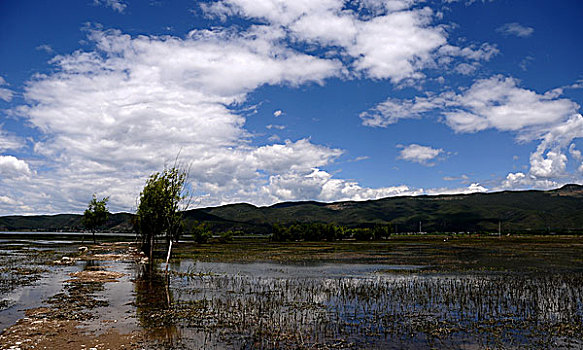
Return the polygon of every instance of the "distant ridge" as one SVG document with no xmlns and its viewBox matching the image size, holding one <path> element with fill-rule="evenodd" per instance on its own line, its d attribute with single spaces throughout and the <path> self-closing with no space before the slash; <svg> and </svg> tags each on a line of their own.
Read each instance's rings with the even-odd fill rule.
<svg viewBox="0 0 583 350">
<path fill-rule="evenodd" d="M 237 230 L 248 234 L 259 233 L 270 233 L 273 224 L 285 225 L 295 223 L 331 223 L 353 227 L 365 227 L 377 224 L 391 225 L 395 232 L 418 232 L 420 223 L 424 232 L 497 232 L 500 224 L 503 232 L 526 233 L 583 233 L 583 185 L 569 184 L 557 189 L 546 191 L 533 190 L 486 193 L 410 196 L 391 197 L 375 200 L 326 203 L 312 201 L 296 202 L 285 202 L 263 207 L 245 203 L 187 210 L 184 214 L 187 231 L 194 221 L 203 221 L 211 225 L 214 231 Z M 71 214 L 26 216 L 0 216 L 0 231 L 81 231 L 81 215 Z M 132 232 L 131 219 L 133 215 L 128 213 L 117 213 L 110 216 L 106 230 L 114 232 Z"/>
<path fill-rule="evenodd" d="M 557 189 L 553 191 L 557 192 L 561 194 L 576 195 L 583 195 L 583 187 L 582 185 L 572 184 L 567 184 L 558 189 Z"/>
</svg>

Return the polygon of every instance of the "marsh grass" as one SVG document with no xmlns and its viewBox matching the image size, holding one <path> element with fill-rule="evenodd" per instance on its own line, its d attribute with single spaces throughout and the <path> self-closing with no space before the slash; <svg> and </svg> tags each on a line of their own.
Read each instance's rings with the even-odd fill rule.
<svg viewBox="0 0 583 350">
<path fill-rule="evenodd" d="M 385 347 L 457 347 L 461 344 L 471 344 L 481 347 L 501 347 L 511 345 L 519 347 L 549 346 L 563 339 L 579 345 L 583 339 L 582 318 L 583 277 L 579 275 L 524 276 L 504 274 L 493 276 L 452 275 L 448 276 L 390 275 L 361 278 L 276 278 L 253 276 L 205 274 L 175 277 L 172 281 L 173 302 L 170 306 L 148 312 L 149 320 L 159 319 L 178 328 L 198 330 L 197 339 L 187 339 L 188 332 L 182 331 L 184 344 L 200 341 L 201 333 L 215 344 L 246 348 L 266 348 Z"/>
<path fill-rule="evenodd" d="M 241 240 L 220 244 L 177 244 L 169 275 L 136 266 L 134 302 L 137 321 L 150 339 L 143 348 L 191 349 L 196 348 L 288 349 L 404 348 L 583 348 L 583 239 L 575 237 L 454 237 L 445 242 L 441 236 L 403 237 L 376 242 L 305 242 L 275 243 L 264 240 Z M 45 265 L 61 255 L 63 251 L 12 249 L 10 255 L 0 250 L 0 301 L 3 288 L 12 289 L 27 278 L 46 273 L 42 270 L 62 267 Z M 107 303 L 102 285 L 79 282 L 66 286 L 63 292 L 47 301 L 57 310 L 73 305 L 78 308 L 52 317 L 77 317 L 81 320 L 89 319 L 89 312 Z M 135 263 L 121 260 L 120 266 Z M 112 245 L 105 252 L 117 249 Z M 334 269 L 323 269 L 323 264 Z"/>
<path fill-rule="evenodd" d="M 417 265 L 428 266 L 427 272 L 488 271 L 521 271 L 525 272 L 548 271 L 572 271 L 583 272 L 583 237 L 575 236 L 512 236 L 508 237 L 476 236 L 454 236 L 445 242 L 442 235 L 415 235 L 411 236 L 391 236 L 389 240 L 365 242 L 344 241 L 328 242 L 297 242 L 277 243 L 262 239 L 238 240 L 222 244 L 200 244 L 182 243 L 173 248 L 173 256 L 175 260 L 188 259 L 211 262 L 255 262 L 259 261 L 291 263 L 322 262 L 355 263 L 378 263 L 394 265 Z"/>
<path fill-rule="evenodd" d="M 11 303 L 3 298 L 6 294 L 18 288 L 32 285 L 42 277 L 42 275 L 49 272 L 46 264 L 56 256 L 56 252 L 49 250 L 39 251 L 33 250 L 29 250 L 27 246 L 15 245 L 17 246 L 10 246 L 10 250 L 4 250 L 0 251 L 0 310 L 10 307 Z"/>
<path fill-rule="evenodd" d="M 412 263 L 438 262 L 421 269 L 385 269 L 370 273 L 325 276 L 316 274 L 309 268 L 324 260 L 341 265 L 347 245 L 323 244 L 319 246 L 309 243 L 290 247 L 285 253 L 275 255 L 277 246 L 266 247 L 264 256 L 277 256 L 271 269 L 250 273 L 225 270 L 225 262 L 190 265 L 185 271 L 175 271 L 169 281 L 172 302 L 162 308 L 152 308 L 146 312 L 150 321 L 158 318 L 178 329 L 181 344 L 186 348 L 193 346 L 208 348 L 402 348 L 459 348 L 465 346 L 483 348 L 575 348 L 583 346 L 583 277 L 578 265 L 567 265 L 572 257 L 561 255 L 572 250 L 573 246 L 552 246 L 493 247 L 454 247 L 448 257 L 441 248 L 428 244 L 403 248 L 400 252 L 417 253 L 414 257 L 401 253 L 396 261 Z M 382 249 L 389 251 L 395 247 L 378 245 L 366 248 L 357 247 L 346 254 L 357 261 L 396 262 L 393 256 L 383 256 Z M 223 254 L 227 261 L 253 261 L 248 257 L 244 259 L 240 252 L 222 247 L 202 247 L 194 255 L 210 253 L 216 258 Z M 288 254 L 296 272 L 288 276 L 282 275 L 282 254 Z M 532 258 L 533 251 L 535 257 L 545 256 L 547 264 L 521 265 Z M 481 262 L 492 260 L 490 265 L 479 268 Z M 260 247 L 239 247 L 251 252 Z M 466 257 L 466 264 L 459 264 L 460 255 Z"/>
</svg>

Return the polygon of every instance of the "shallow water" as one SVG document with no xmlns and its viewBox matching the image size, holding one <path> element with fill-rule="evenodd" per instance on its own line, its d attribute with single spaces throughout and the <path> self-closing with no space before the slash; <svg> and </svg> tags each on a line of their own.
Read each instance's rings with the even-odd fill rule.
<svg viewBox="0 0 583 350">
<path fill-rule="evenodd" d="M 267 263 L 218 263 L 184 260 L 170 266 L 176 273 L 170 278 L 168 291 L 160 288 L 163 283 L 142 285 L 142 294 L 159 295 L 158 299 L 171 301 L 158 304 L 146 303 L 138 307 L 141 325 L 165 336 L 166 344 L 186 348 L 223 348 L 227 346 L 247 348 L 346 346 L 358 348 L 466 348 L 502 347 L 509 348 L 538 347 L 569 348 L 583 345 L 581 331 L 583 319 L 583 276 L 579 274 L 456 273 L 444 274 L 409 273 L 422 266 L 406 266 L 351 264 L 318 264 L 295 265 Z M 149 323 L 152 315 L 164 315 L 164 325 Z M 399 273 L 399 269 L 410 272 L 405 274 Z M 146 290 L 153 285 L 155 290 Z"/>
<path fill-rule="evenodd" d="M 18 287 L 14 290 L 6 294 L 0 296 L 0 298 L 8 302 L 8 307 L 4 309 L 0 309 L 0 331 L 11 325 L 24 316 L 24 311 L 31 308 L 35 308 L 48 305 L 43 301 L 62 290 L 62 283 L 66 280 L 70 278 L 67 274 L 71 272 L 79 271 L 79 268 L 75 266 L 65 267 L 49 273 L 44 273 L 40 280 L 31 286 Z"/>
<path fill-rule="evenodd" d="M 469 271 L 437 273 L 434 266 L 321 262 L 283 263 L 261 262 L 242 263 L 220 262 L 203 262 L 185 258 L 171 261 L 169 276 L 163 273 L 165 265 L 161 263 L 153 273 L 133 262 L 105 261 L 87 261 L 68 267 L 52 267 L 35 283 L 0 295 L 0 300 L 7 300 L 11 306 L 0 310 L 0 330 L 22 317 L 24 309 L 41 306 L 47 298 L 62 291 L 68 273 L 86 269 L 103 269 L 126 273 L 117 283 L 105 283 L 103 290 L 94 293 L 98 299 L 107 300 L 108 304 L 92 310 L 98 317 L 85 325 L 86 329 L 100 332 L 112 326 L 123 333 L 142 328 L 149 335 L 151 348 L 166 347 L 189 349 L 330 347 L 399 349 L 404 348 L 554 348 L 583 348 L 583 276 L 578 265 L 571 270 L 525 272 L 521 269 L 498 272 Z M 0 258 L 18 265 L 38 266 L 22 259 L 36 249 L 48 247 L 58 255 L 74 253 L 79 244 L 35 242 L 24 243 L 11 241 L 11 245 L 2 245 Z"/>
<path fill-rule="evenodd" d="M 46 306 L 45 300 L 60 291 L 65 280 L 69 279 L 68 273 L 79 271 L 80 266 L 54 266 L 48 269 L 29 252 L 33 250 L 55 250 L 61 255 L 68 255 L 75 252 L 77 248 L 65 243 L 71 242 L 50 242 L 42 240 L 35 241 L 23 240 L 8 240 L 0 239 L 1 254 L 4 267 L 10 267 L 32 269 L 41 269 L 45 271 L 40 274 L 39 279 L 33 282 L 22 282 L 28 276 L 9 275 L 8 271 L 2 274 L 2 281 L 7 283 L 0 293 L 0 301 L 4 302 L 0 307 L 0 331 L 11 325 L 24 316 L 24 311 L 31 308 Z"/>
<path fill-rule="evenodd" d="M 353 263 L 355 264 L 337 263 L 309 262 L 295 263 L 279 263 L 263 262 L 241 263 L 203 262 L 190 259 L 184 259 L 170 264 L 171 270 L 180 273 L 203 274 L 206 272 L 216 274 L 258 276 L 277 278 L 324 277 L 360 277 L 367 276 L 373 273 L 389 270 L 397 271 L 400 270 L 418 270 L 424 267 L 419 265 L 401 265 L 371 264 Z M 162 270 L 166 267 L 164 263 L 158 267 Z"/>
<path fill-rule="evenodd" d="M 130 262 L 112 261 L 88 261 L 84 262 L 84 270 L 89 266 L 102 268 L 109 271 L 120 272 L 126 274 L 114 283 L 105 283 L 103 290 L 95 293 L 96 298 L 107 301 L 107 306 L 100 306 L 92 310 L 98 317 L 84 324 L 84 328 L 90 331 L 101 331 L 112 327 L 121 333 L 128 333 L 132 331 L 140 329 L 136 316 L 136 308 L 134 304 L 135 296 L 134 280 L 137 272 L 135 264 Z"/>
<path fill-rule="evenodd" d="M 31 284 L 8 286 L 8 291 L 0 292 L 0 301 L 4 302 L 4 307 L 0 307 L 0 331 L 13 324 L 19 319 L 25 316 L 24 310 L 51 305 L 46 301 L 55 294 L 63 293 L 69 284 L 65 281 L 71 280 L 70 273 L 91 269 L 105 269 L 126 274 L 115 283 L 105 283 L 102 290 L 94 293 L 96 298 L 107 302 L 107 306 L 100 306 L 93 310 L 98 317 L 83 325 L 87 330 L 96 331 L 107 328 L 114 328 L 122 332 L 129 332 L 139 328 L 135 316 L 136 312 L 132 302 L 135 298 L 133 280 L 137 274 L 135 264 L 126 262 L 114 261 L 78 261 L 70 266 L 46 266 L 32 258 L 40 252 L 51 252 L 53 258 L 48 260 L 60 259 L 64 256 L 75 256 L 82 242 L 71 240 L 58 240 L 54 241 L 42 240 L 6 240 L 0 239 L 1 254 L 5 255 L 3 260 L 10 263 L 13 268 L 40 268 L 44 270 L 40 275 L 39 279 Z M 6 276 L 12 278 L 23 278 L 18 276 Z"/>
</svg>

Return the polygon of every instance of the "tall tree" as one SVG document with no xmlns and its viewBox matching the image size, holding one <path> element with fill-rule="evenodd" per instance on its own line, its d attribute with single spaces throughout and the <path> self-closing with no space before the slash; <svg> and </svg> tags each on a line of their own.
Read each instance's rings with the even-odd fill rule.
<svg viewBox="0 0 583 350">
<path fill-rule="evenodd" d="M 135 219 L 134 226 L 136 232 L 140 235 L 142 243 L 142 249 L 150 259 L 152 258 L 155 239 L 162 236 L 166 239 L 167 243 L 178 240 L 183 228 L 181 208 L 180 207 L 186 198 L 185 187 L 184 187 L 187 177 L 187 172 L 180 169 L 175 166 L 169 169 L 165 169 L 161 172 L 156 172 L 149 177 L 144 188 L 140 194 L 138 207 Z"/>
<path fill-rule="evenodd" d="M 89 203 L 88 207 L 85 211 L 82 219 L 82 223 L 84 227 L 92 232 L 93 242 L 96 243 L 95 233 L 97 229 L 105 224 L 108 218 L 109 212 L 107 208 L 107 204 L 109 197 L 102 198 L 101 201 L 97 199 L 94 193 L 92 199 Z"/>
</svg>

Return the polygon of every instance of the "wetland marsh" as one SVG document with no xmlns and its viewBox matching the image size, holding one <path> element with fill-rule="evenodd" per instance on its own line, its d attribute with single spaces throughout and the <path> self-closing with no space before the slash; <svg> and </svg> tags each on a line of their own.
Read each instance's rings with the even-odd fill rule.
<svg viewBox="0 0 583 350">
<path fill-rule="evenodd" d="M 378 242 L 309 242 L 273 243 L 262 239 L 207 244 L 181 243 L 176 246 L 166 276 L 162 250 L 152 272 L 140 262 L 135 246 L 131 243 L 94 245 L 86 252 L 78 252 L 79 242 L 1 241 L 0 297 L 0 348 L 26 347 L 25 339 L 35 339 L 31 327 L 51 320 L 72 321 L 79 334 L 72 344 L 109 348 L 177 349 L 240 348 L 247 349 L 304 348 L 309 349 L 356 348 L 456 348 L 474 349 L 489 348 L 583 348 L 583 240 L 577 237 L 488 237 L 401 236 Z M 60 336 L 56 330 L 38 341 Z M 114 335 L 122 340 L 116 345 L 111 339 Z"/>
</svg>

